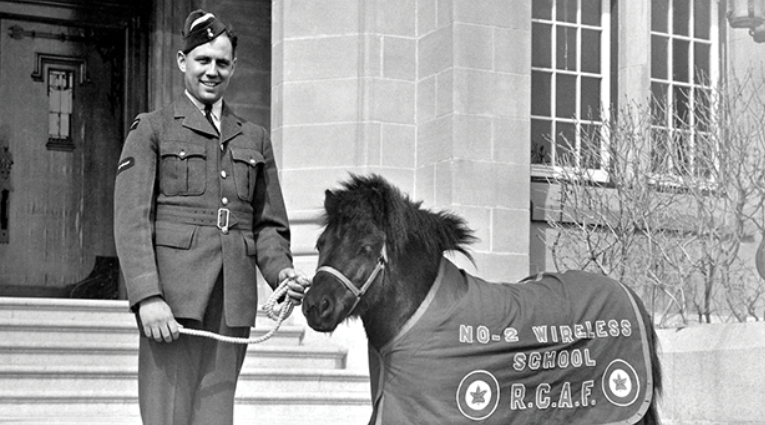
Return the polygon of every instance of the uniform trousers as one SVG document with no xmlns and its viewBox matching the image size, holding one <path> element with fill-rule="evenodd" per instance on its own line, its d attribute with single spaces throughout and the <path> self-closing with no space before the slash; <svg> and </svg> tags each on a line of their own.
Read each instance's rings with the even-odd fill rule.
<svg viewBox="0 0 765 425">
<path fill-rule="evenodd" d="M 233 423 L 234 396 L 237 382 L 246 353 L 247 345 L 221 342 L 208 338 L 183 335 L 171 343 L 161 342 L 142 336 L 139 345 L 139 405 L 144 425 L 224 425 Z M 177 319 L 184 327 L 206 330 L 229 336 L 248 338 L 250 334 L 250 327 L 228 327 L 225 322 L 222 275 L 215 286 L 202 322 L 195 320 Z"/>
</svg>

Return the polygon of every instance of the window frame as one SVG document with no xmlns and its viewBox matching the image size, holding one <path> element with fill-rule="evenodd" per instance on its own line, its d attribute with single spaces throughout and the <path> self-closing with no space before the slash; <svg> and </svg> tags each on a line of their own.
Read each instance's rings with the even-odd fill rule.
<svg viewBox="0 0 765 425">
<path fill-rule="evenodd" d="M 539 163 L 531 163 L 531 176 L 547 178 L 560 176 L 567 167 L 556 164 L 556 153 L 558 133 L 557 123 L 573 124 L 575 137 L 574 146 L 581 153 L 582 139 L 581 129 L 583 125 L 598 125 L 600 129 L 600 141 L 607 141 L 606 129 L 602 124 L 610 115 L 612 68 L 612 19 L 611 0 L 600 0 L 600 18 L 599 27 L 582 23 L 582 0 L 577 0 L 577 16 L 575 24 L 557 20 L 557 0 L 550 0 L 550 19 L 532 18 L 532 24 L 545 24 L 551 26 L 550 37 L 550 68 L 534 66 L 532 58 L 532 79 L 535 72 L 549 74 L 551 80 L 549 97 L 550 107 L 549 116 L 530 114 L 531 121 L 550 121 L 551 137 L 549 143 L 551 164 Z M 585 72 L 581 70 L 582 56 L 582 29 L 597 29 L 600 33 L 600 65 L 597 73 Z M 571 75 L 576 77 L 574 107 L 575 112 L 574 117 L 566 118 L 557 116 L 557 84 L 553 83 L 558 75 Z M 574 71 L 559 68 L 557 63 L 558 31 L 562 27 L 577 28 L 575 68 Z M 580 79 L 584 77 L 595 77 L 600 79 L 600 115 L 599 120 L 586 119 L 581 109 L 582 84 Z M 606 181 L 609 160 L 607 142 L 600 144 L 599 168 L 584 169 L 591 179 L 597 181 Z M 575 168 L 580 168 L 582 157 L 578 152 L 576 156 L 578 164 Z M 532 84 L 532 97 L 534 95 Z"/>
<path fill-rule="evenodd" d="M 655 149 L 654 132 L 668 132 L 667 140 L 675 140 L 677 134 L 690 144 L 685 150 L 688 158 L 685 162 L 691 166 L 687 173 L 678 172 L 682 166 L 672 162 L 672 155 L 667 156 L 669 163 L 662 170 L 656 171 L 652 177 L 658 184 L 675 186 L 682 185 L 682 179 L 693 176 L 703 181 L 696 166 L 697 137 L 710 132 L 699 133 L 695 130 L 697 114 L 693 112 L 698 102 L 697 93 L 708 92 L 707 104 L 710 108 L 717 100 L 714 96 L 714 88 L 718 86 L 721 78 L 722 69 L 720 47 L 722 38 L 719 18 L 720 2 L 715 0 L 708 0 L 709 8 L 709 39 L 700 38 L 695 34 L 697 17 L 695 9 L 696 0 L 688 0 L 689 8 L 688 35 L 674 33 L 675 5 L 678 0 L 666 0 L 668 5 L 667 15 L 666 32 L 656 31 L 653 26 L 653 9 L 651 9 L 649 28 L 650 44 L 649 85 L 651 116 L 651 150 Z M 707 44 L 709 49 L 709 72 L 707 86 L 698 82 L 695 67 L 695 43 Z M 688 68 L 687 83 L 675 79 L 675 61 L 674 51 L 677 41 L 688 43 L 687 61 Z M 685 88 L 690 95 L 687 110 L 687 124 L 683 127 L 677 127 L 675 88 Z M 653 50 L 655 36 L 666 38 L 665 78 L 656 77 L 653 70 L 657 56 Z M 664 106 L 658 109 L 663 112 L 663 120 L 666 125 L 656 124 L 654 117 L 656 101 L 654 94 L 654 85 L 664 85 L 666 89 Z M 668 145 L 666 149 L 675 150 L 677 145 Z"/>
</svg>

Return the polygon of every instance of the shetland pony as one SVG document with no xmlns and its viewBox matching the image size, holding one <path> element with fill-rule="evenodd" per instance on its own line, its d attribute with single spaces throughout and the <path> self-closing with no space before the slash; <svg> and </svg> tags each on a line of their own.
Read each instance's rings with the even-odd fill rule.
<svg viewBox="0 0 765 425">
<path fill-rule="evenodd" d="M 331 333 L 344 319 L 360 317 L 369 343 L 373 412 L 369 424 L 485 423 L 490 424 L 604 424 L 619 423 L 660 424 L 656 405 L 661 389 L 661 374 L 657 350 L 657 338 L 649 316 L 635 293 L 615 280 L 587 272 L 545 273 L 516 284 L 490 284 L 459 269 L 442 255 L 447 251 L 456 251 L 472 259 L 466 247 L 476 240 L 464 220 L 456 215 L 424 209 L 378 175 L 352 176 L 339 190 L 325 191 L 325 227 L 318 240 L 318 269 L 301 308 L 311 329 Z"/>
</svg>

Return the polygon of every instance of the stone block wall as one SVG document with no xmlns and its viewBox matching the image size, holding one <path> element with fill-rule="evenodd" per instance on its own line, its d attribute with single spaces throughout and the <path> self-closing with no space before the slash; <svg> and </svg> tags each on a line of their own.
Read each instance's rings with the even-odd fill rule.
<svg viewBox="0 0 765 425">
<path fill-rule="evenodd" d="M 491 280 L 511 280 L 522 278 L 528 271 L 528 206 L 529 146 L 531 5 L 527 2 L 509 1 L 423 0 L 418 2 L 418 88 L 417 111 L 418 137 L 416 175 L 416 193 L 430 205 L 447 208 L 466 218 L 481 241 L 474 247 L 475 267 L 463 259 L 457 259 L 460 265 Z"/>
<path fill-rule="evenodd" d="M 528 271 L 528 207 L 530 80 L 530 3 L 521 1 L 419 0 L 319 0 L 313 1 L 273 0 L 272 135 L 281 152 L 282 181 L 291 216 L 297 224 L 295 248 L 309 267 L 317 230 L 316 217 L 321 208 L 324 190 L 347 178 L 349 172 L 381 174 L 428 207 L 451 210 L 466 218 L 481 240 L 474 248 L 478 274 L 494 280 L 521 279 Z M 458 259 L 462 266 L 476 270 L 466 259 Z"/>
</svg>

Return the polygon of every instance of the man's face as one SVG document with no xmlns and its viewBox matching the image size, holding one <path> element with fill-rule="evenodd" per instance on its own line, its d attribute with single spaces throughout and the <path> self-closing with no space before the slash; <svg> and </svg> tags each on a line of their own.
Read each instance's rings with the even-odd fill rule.
<svg viewBox="0 0 765 425">
<path fill-rule="evenodd" d="M 192 96 L 201 102 L 207 104 L 212 104 L 222 97 L 234 72 L 236 60 L 233 55 L 233 49 L 229 37 L 223 34 L 209 42 L 198 46 L 186 54 L 178 51 L 177 60 L 179 69 L 184 73 L 185 87 Z"/>
</svg>

